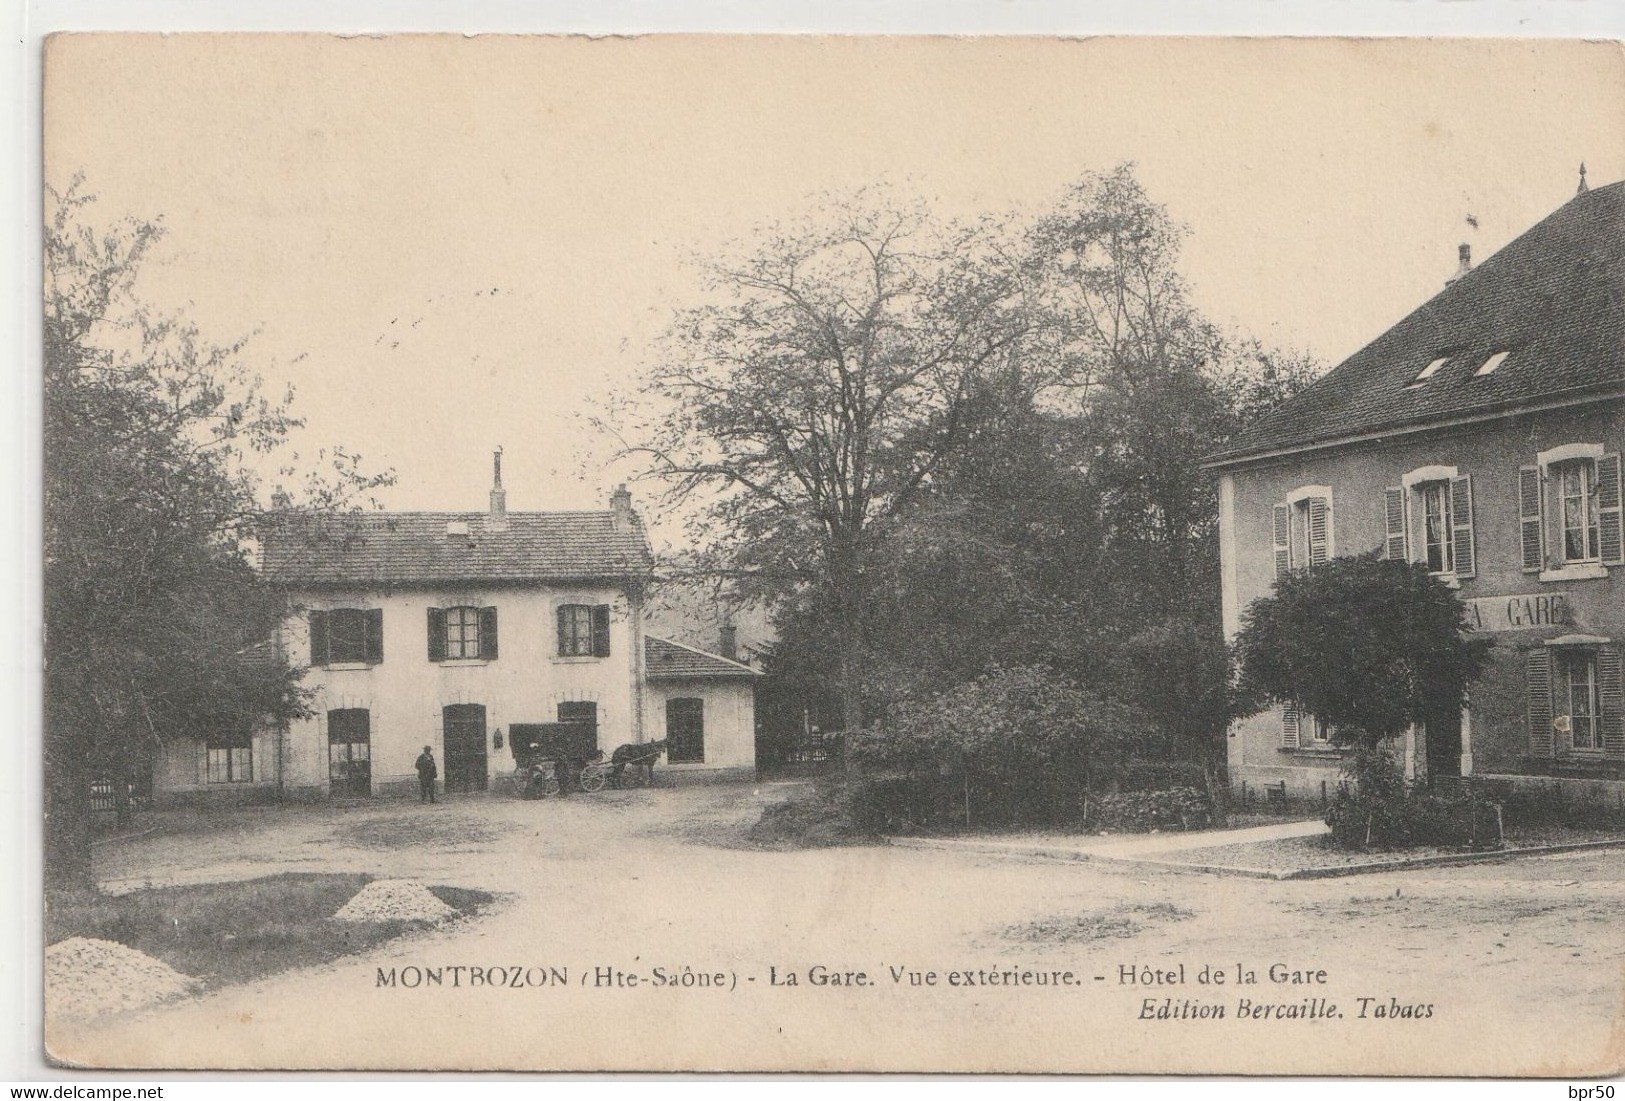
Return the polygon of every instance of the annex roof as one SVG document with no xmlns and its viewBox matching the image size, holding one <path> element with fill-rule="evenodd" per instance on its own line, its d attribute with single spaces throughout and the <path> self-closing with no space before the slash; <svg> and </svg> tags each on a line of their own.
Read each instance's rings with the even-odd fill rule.
<svg viewBox="0 0 1625 1101">
<path fill-rule="evenodd" d="M 1582 192 L 1450 285 L 1301 393 L 1262 417 L 1206 461 L 1222 467 L 1286 451 L 1328 446 L 1353 439 L 1594 395 L 1625 394 L 1625 181 Z M 1482 370 L 1494 356 L 1503 356 L 1488 370 Z"/>
<path fill-rule="evenodd" d="M 479 583 L 514 584 L 624 579 L 642 575 L 652 566 L 652 556 L 642 522 L 634 513 L 619 520 L 613 510 L 561 512 L 508 512 L 505 526 L 495 530 L 484 512 L 386 512 L 357 514 L 319 520 L 300 514 L 284 514 L 263 537 L 261 560 L 265 575 L 284 584 L 379 586 Z"/>
<path fill-rule="evenodd" d="M 706 679 L 713 678 L 753 678 L 762 674 L 742 663 L 662 638 L 645 636 L 645 676 L 650 680 Z"/>
</svg>

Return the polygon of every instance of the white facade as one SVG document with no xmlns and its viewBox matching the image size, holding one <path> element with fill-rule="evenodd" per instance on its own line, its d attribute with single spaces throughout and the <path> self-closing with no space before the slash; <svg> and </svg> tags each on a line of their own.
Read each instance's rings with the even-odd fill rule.
<svg viewBox="0 0 1625 1101">
<path fill-rule="evenodd" d="M 650 740 L 666 739 L 670 733 L 667 722 L 671 701 L 698 700 L 703 718 L 703 754 L 701 760 L 674 760 L 669 756 L 660 767 L 678 773 L 734 775 L 746 770 L 754 775 L 755 752 L 754 681 L 738 679 L 697 679 L 688 681 L 650 681 L 645 692 L 646 727 Z"/>
<path fill-rule="evenodd" d="M 646 740 L 641 713 L 642 608 L 618 588 L 494 587 L 419 592 L 335 591 L 297 595 L 300 611 L 287 620 L 280 639 L 291 664 L 310 666 L 302 683 L 312 691 L 312 718 L 293 722 L 279 739 L 275 730 L 255 733 L 251 779 L 209 778 L 206 747 L 196 742 L 177 743 L 165 756 L 154 778 L 160 791 L 226 791 L 280 786 L 288 794 L 347 794 L 334 780 L 330 718 L 335 711 L 365 711 L 371 794 L 416 790 L 415 760 L 424 745 L 432 746 L 444 785 L 450 778 L 445 732 L 447 707 L 474 705 L 484 708 L 483 776 L 488 780 L 515 767 L 506 736 L 510 724 L 560 722 L 560 704 L 595 704 L 598 745 L 607 752 L 622 743 Z M 309 612 L 332 612 L 344 609 L 382 610 L 382 661 L 327 663 L 312 659 Z M 496 658 L 429 659 L 429 609 L 496 608 L 498 651 Z M 610 606 L 608 656 L 559 656 L 558 607 L 566 605 Z M 346 759 L 357 751 L 337 750 Z"/>
</svg>

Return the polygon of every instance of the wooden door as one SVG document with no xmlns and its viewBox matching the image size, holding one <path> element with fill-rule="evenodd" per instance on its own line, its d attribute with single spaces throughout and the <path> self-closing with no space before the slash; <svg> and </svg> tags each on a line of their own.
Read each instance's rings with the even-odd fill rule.
<svg viewBox="0 0 1625 1101">
<path fill-rule="evenodd" d="M 473 704 L 449 705 L 443 709 L 443 756 L 444 790 L 449 793 L 484 791 L 488 782 L 486 736 L 486 711 L 483 705 Z"/>
</svg>

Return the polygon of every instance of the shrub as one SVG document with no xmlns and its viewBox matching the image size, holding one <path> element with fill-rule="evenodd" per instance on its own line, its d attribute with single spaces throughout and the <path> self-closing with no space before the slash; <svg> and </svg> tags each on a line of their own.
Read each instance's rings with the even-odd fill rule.
<svg viewBox="0 0 1625 1101">
<path fill-rule="evenodd" d="M 756 844 L 778 848 L 823 847 L 876 841 L 880 832 L 874 823 L 873 800 L 860 786 L 838 780 L 822 781 L 782 802 L 765 807 L 759 819 L 747 832 L 747 839 Z"/>
<path fill-rule="evenodd" d="M 1209 825 L 1211 815 L 1208 800 L 1201 790 L 1191 787 L 1178 787 L 1159 791 L 1143 791 L 1091 796 L 1088 801 L 1087 823 L 1091 828 L 1148 831 L 1154 829 L 1190 829 Z"/>
<path fill-rule="evenodd" d="M 1388 849 L 1424 845 L 1462 848 L 1493 835 L 1493 828 L 1478 820 L 1481 806 L 1462 790 L 1443 793 L 1418 786 L 1408 788 L 1401 768 L 1391 755 L 1380 749 L 1359 749 L 1348 767 L 1349 781 L 1341 786 L 1325 815 L 1335 846 L 1351 849 L 1380 848 Z"/>
<path fill-rule="evenodd" d="M 1042 665 L 994 669 L 980 677 L 923 701 L 910 701 L 892 708 L 883 727 L 869 731 L 853 745 L 854 760 L 877 773 L 880 786 L 864 793 L 882 818 L 925 824 L 965 823 L 967 797 L 972 824 L 992 825 L 1081 821 L 1084 793 L 1114 776 L 1127 745 L 1145 741 L 1153 732 L 1148 718 L 1133 707 L 1085 692 L 1049 668 Z"/>
</svg>

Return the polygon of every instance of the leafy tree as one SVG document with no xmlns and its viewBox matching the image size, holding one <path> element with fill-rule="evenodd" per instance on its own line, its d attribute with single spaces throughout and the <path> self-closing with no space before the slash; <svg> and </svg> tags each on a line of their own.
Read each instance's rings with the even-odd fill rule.
<svg viewBox="0 0 1625 1101">
<path fill-rule="evenodd" d="M 985 384 L 968 412 L 965 442 L 945 458 L 932 482 L 890 529 L 871 612 L 864 666 L 872 707 L 969 680 L 996 663 L 1048 662 L 1084 686 L 1131 700 L 1155 719 L 1159 736 L 1136 744 L 1137 753 L 1219 762 L 1228 718 L 1228 664 L 1220 618 L 1216 486 L 1199 462 L 1240 426 L 1314 377 L 1312 361 L 1222 334 L 1199 314 L 1177 270 L 1183 229 L 1146 195 L 1126 165 L 1106 174 L 1086 176 L 1026 232 L 1020 249 L 1031 317 L 1018 385 Z"/>
<path fill-rule="evenodd" d="M 769 660 L 763 716 L 817 708 L 819 679 L 839 688 L 847 729 L 904 701 L 926 699 L 1002 666 L 1046 664 L 1095 693 L 1128 699 L 1155 718 L 1160 736 L 1137 742 L 1137 752 L 1219 761 L 1228 717 L 1228 664 L 1220 619 L 1216 484 L 1199 463 L 1239 427 L 1314 374 L 1309 361 L 1225 335 L 1201 316 L 1177 270 L 1183 231 L 1124 168 L 1085 177 L 1051 209 L 1025 226 L 942 227 L 854 200 L 831 230 L 765 237 L 753 260 L 719 267 L 713 303 L 683 316 L 674 328 L 672 353 L 650 381 L 660 426 L 649 466 L 683 493 L 722 496 L 692 534 L 709 551 L 698 565 L 773 603 L 779 639 Z M 863 397 L 901 376 L 908 386 L 871 416 Z M 944 333 L 955 334 L 949 356 L 933 358 Z M 835 460 L 834 455 L 870 454 L 867 465 Z"/>
<path fill-rule="evenodd" d="M 1473 636 L 1457 594 L 1420 564 L 1383 560 L 1372 554 L 1334 559 L 1311 570 L 1291 571 L 1277 580 L 1271 594 L 1254 602 L 1247 610 L 1235 644 L 1240 674 L 1238 695 L 1242 709 L 1255 711 L 1272 703 L 1289 703 L 1329 724 L 1338 740 L 1370 747 L 1442 711 L 1460 709 L 1468 686 L 1483 669 L 1494 641 Z"/>
<path fill-rule="evenodd" d="M 648 461 L 647 475 L 666 481 L 672 498 L 706 502 L 694 534 L 711 550 L 705 563 L 736 578 L 742 593 L 806 604 L 827 625 L 844 727 L 862 726 L 861 678 L 867 610 L 875 596 L 875 568 L 885 533 L 923 495 L 944 462 L 964 441 L 975 396 L 986 377 L 1015 369 L 1026 326 L 1017 274 L 1001 257 L 994 237 L 979 228 L 939 224 L 918 209 L 862 197 L 805 226 L 764 232 L 749 255 L 711 267 L 713 301 L 682 313 L 670 329 L 666 356 L 647 378 L 644 390 L 655 406 L 625 450 Z"/>
<path fill-rule="evenodd" d="M 285 609 L 283 598 L 262 583 L 247 554 L 262 509 L 250 458 L 273 453 L 300 424 L 281 401 L 269 400 L 240 360 L 242 344 L 212 345 L 188 321 L 150 309 L 136 295 L 137 277 L 162 232 L 156 223 L 128 220 L 100 232 L 86 221 L 90 202 L 77 181 L 65 192 L 47 191 L 51 207 L 45 231 L 44 386 L 45 753 L 47 873 L 55 887 L 90 887 L 89 802 L 91 780 L 110 779 L 123 810 L 124 778 L 166 740 L 290 718 L 303 706 L 297 675 L 265 645 Z M 279 500 L 335 509 L 390 479 L 360 474 L 354 457 L 342 451 L 323 456 L 327 468 L 306 470 L 302 484 L 275 490 Z"/>
</svg>

